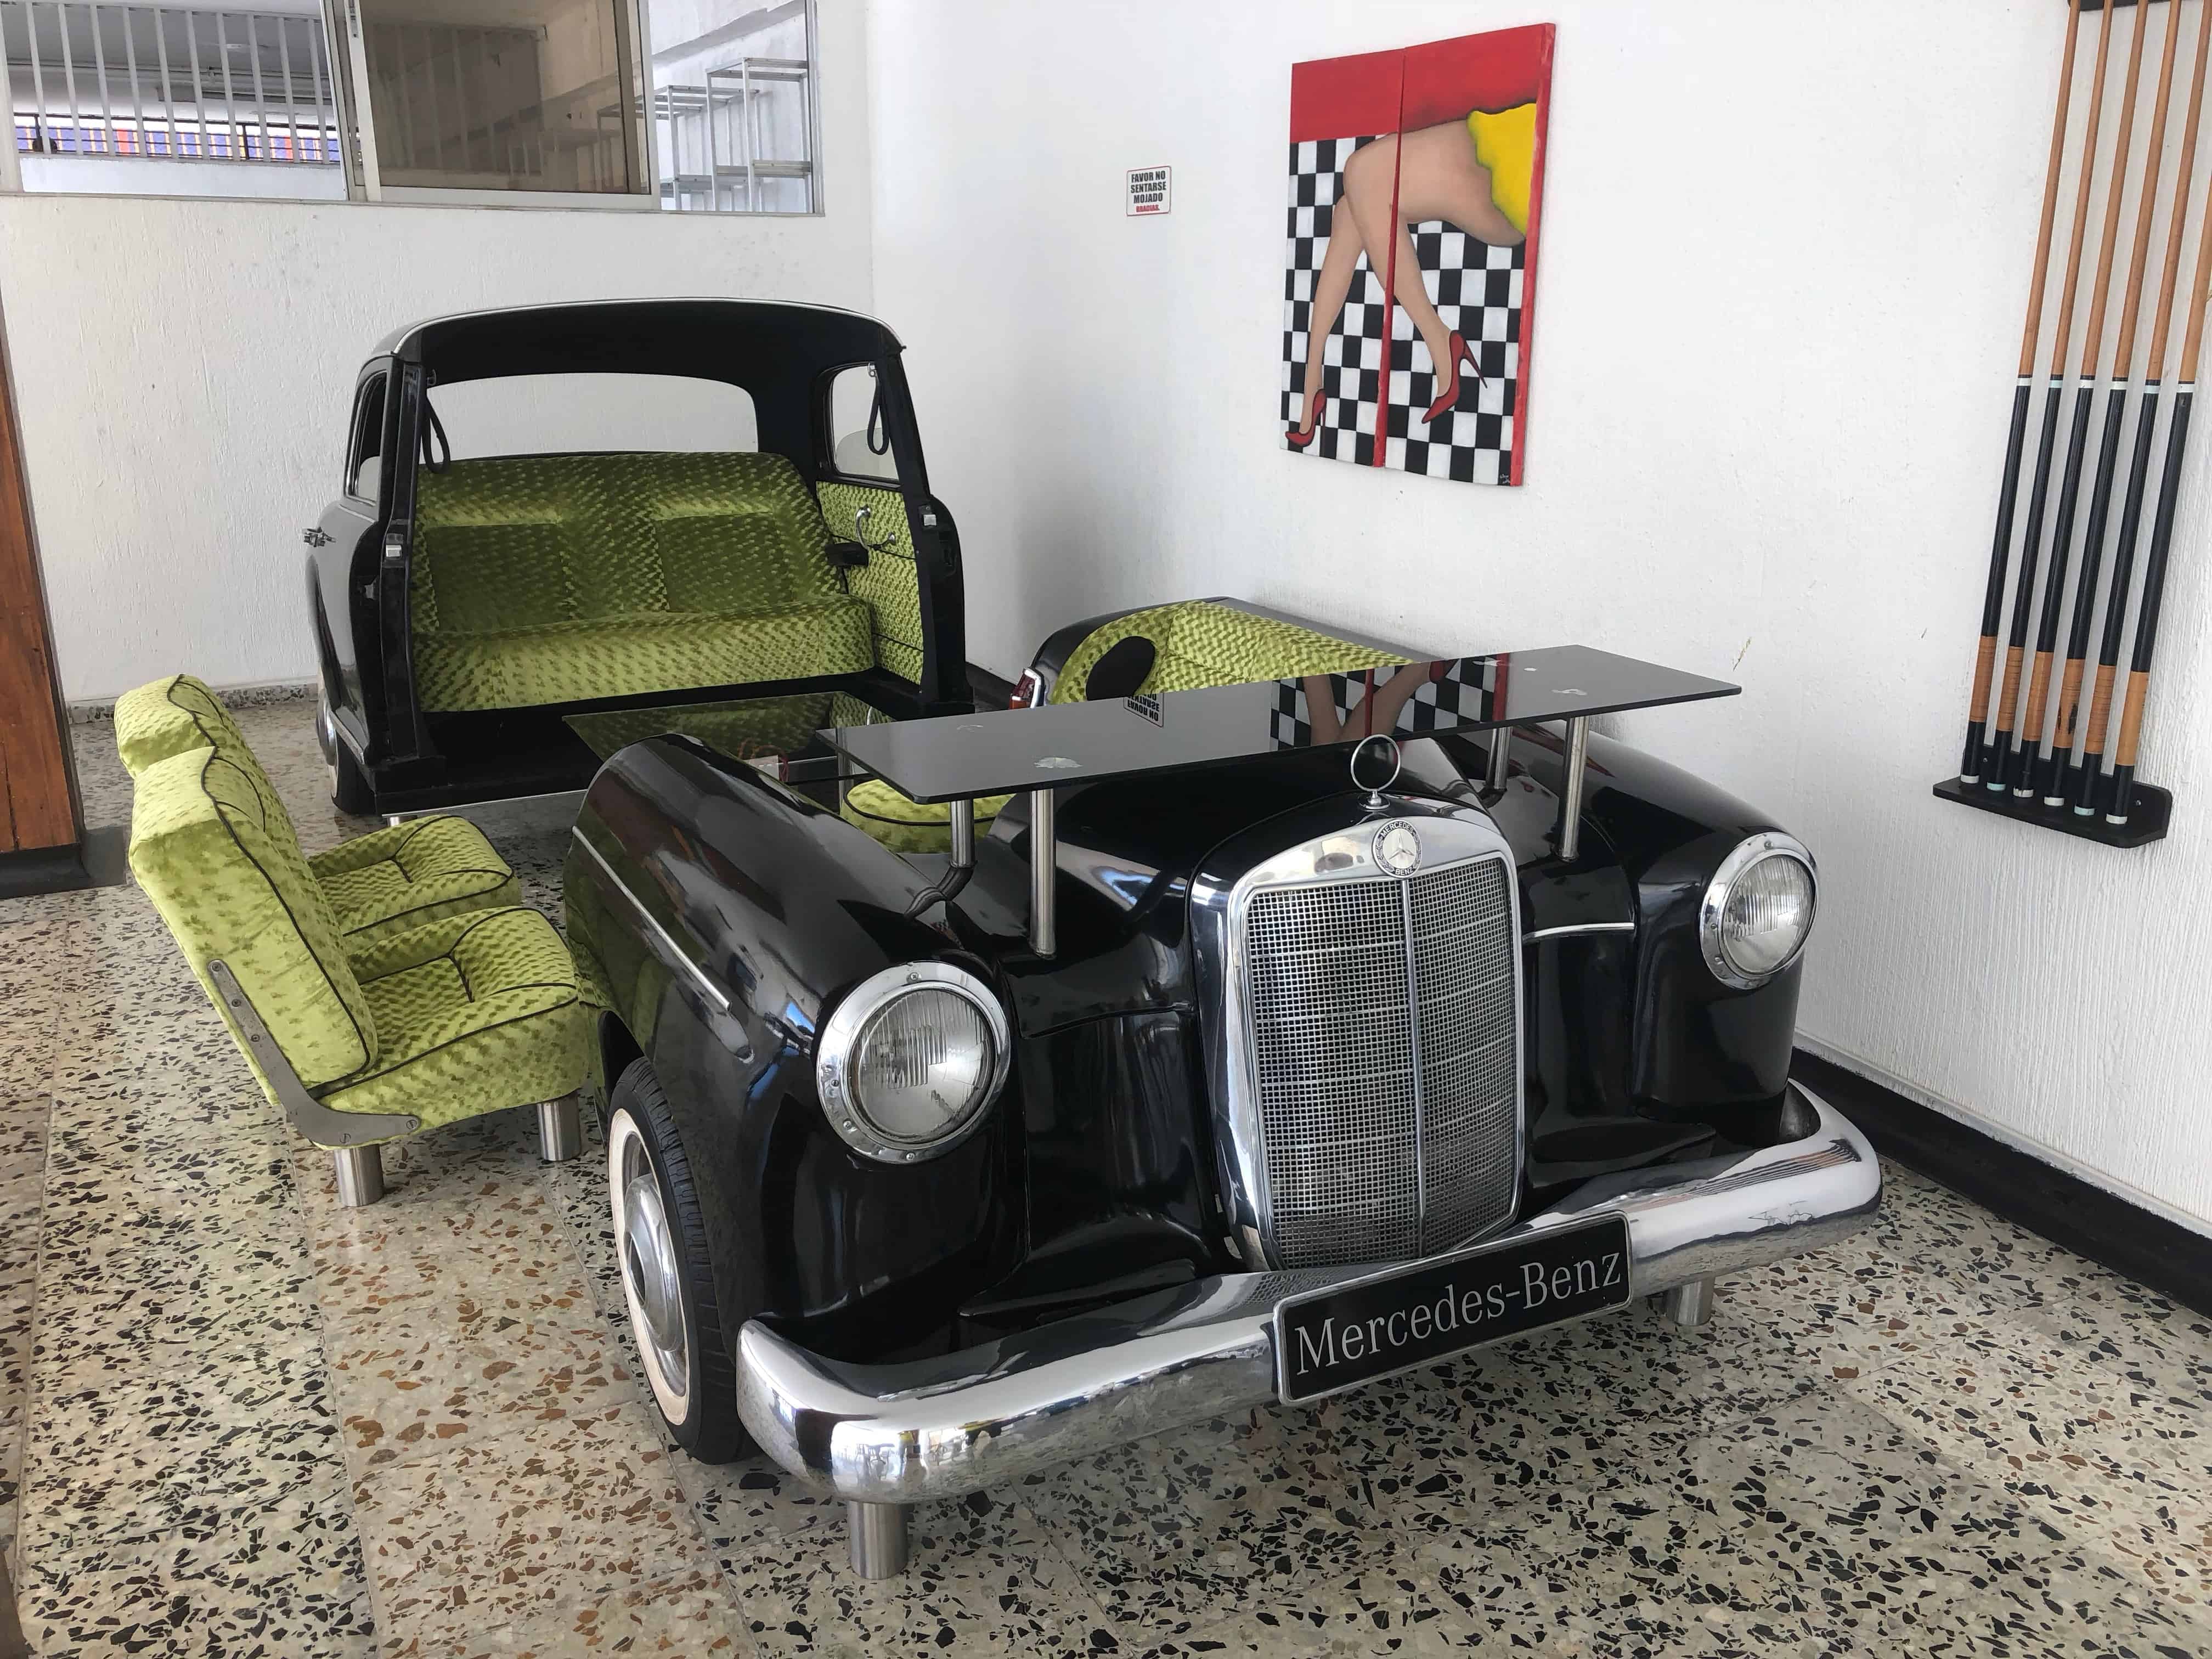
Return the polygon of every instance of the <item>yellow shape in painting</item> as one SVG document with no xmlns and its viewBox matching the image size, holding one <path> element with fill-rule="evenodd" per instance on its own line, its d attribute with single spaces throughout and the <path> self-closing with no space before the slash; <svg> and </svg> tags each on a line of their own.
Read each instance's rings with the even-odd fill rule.
<svg viewBox="0 0 2212 1659">
<path fill-rule="evenodd" d="M 1491 172 L 1492 200 L 1516 228 L 1526 235 L 1530 204 L 1536 124 L 1536 106 L 1531 102 L 1494 113 L 1475 110 L 1467 118 L 1477 160 Z"/>
</svg>

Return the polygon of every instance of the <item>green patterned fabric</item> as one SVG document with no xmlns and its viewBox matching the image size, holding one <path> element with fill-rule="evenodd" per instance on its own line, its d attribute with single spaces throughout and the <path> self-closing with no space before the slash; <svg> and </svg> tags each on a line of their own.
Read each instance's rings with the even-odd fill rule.
<svg viewBox="0 0 2212 1659">
<path fill-rule="evenodd" d="M 892 850 L 902 853 L 947 853 L 951 848 L 950 805 L 918 804 L 881 779 L 870 778 L 853 785 L 841 804 L 841 815 Z M 975 801 L 976 832 L 986 834 L 1010 795 L 981 797 Z"/>
<path fill-rule="evenodd" d="M 879 665 L 915 684 L 921 679 L 924 635 L 915 546 L 902 496 L 896 489 L 826 482 L 817 487 L 822 514 L 836 538 L 863 543 L 870 547 L 868 565 L 845 572 L 848 592 L 867 605 L 872 618 L 875 656 Z M 863 507 L 870 513 L 864 528 L 858 520 Z"/>
<path fill-rule="evenodd" d="M 310 858 L 309 866 L 331 904 L 344 945 L 356 955 L 370 943 L 444 916 L 520 903 L 520 883 L 477 827 L 461 818 L 439 817 L 392 825 Z"/>
<path fill-rule="evenodd" d="M 1073 651 L 1048 699 L 1055 704 L 1083 701 L 1091 670 L 1109 648 L 1123 639 L 1141 634 L 1157 647 L 1155 663 L 1139 690 L 1147 692 L 1175 691 L 1315 673 L 1340 672 L 1401 663 L 1405 658 L 1338 640 L 1316 630 L 1207 601 L 1188 601 L 1141 611 L 1099 626 Z M 948 808 L 915 803 L 887 782 L 872 779 L 853 786 L 840 806 L 843 817 L 896 852 L 939 853 L 949 850 Z M 1007 796 L 977 801 L 978 831 L 997 815 Z"/>
<path fill-rule="evenodd" d="M 374 1059 L 318 1095 L 333 1110 L 414 1115 L 425 1129 L 493 1110 L 560 1097 L 580 1086 L 589 1070 L 590 1025 L 568 951 L 546 919 L 530 908 L 509 908 L 451 916 L 387 937 L 356 954 L 353 964 L 374 1014 L 378 1039 Z"/>
<path fill-rule="evenodd" d="M 785 457 L 763 453 L 635 453 L 480 459 L 420 475 L 410 595 L 417 696 L 426 710 L 492 709 L 864 670 L 874 665 L 871 612 L 843 591 L 825 555 L 828 531 L 803 479 Z"/>
<path fill-rule="evenodd" d="M 1257 615 L 1207 600 L 1180 602 L 1137 611 L 1101 625 L 1071 653 L 1048 700 L 1055 704 L 1084 701 L 1090 672 L 1107 650 L 1124 639 L 1140 635 L 1152 641 L 1158 651 L 1154 665 L 1139 690 L 1143 692 L 1167 692 L 1314 674 L 1344 672 L 1403 663 L 1401 655 L 1352 644 L 1298 624 Z"/>
<path fill-rule="evenodd" d="M 178 754 L 198 749 L 246 746 L 243 736 L 224 704 L 210 688 L 191 675 L 178 674 L 137 687 L 117 700 L 114 714 L 118 752 L 126 769 L 135 777 L 151 765 Z"/>
<path fill-rule="evenodd" d="M 378 1051 L 372 1010 L 339 940 L 332 911 L 257 768 L 211 748 L 180 754 L 149 766 L 137 779 L 129 856 L 132 870 L 209 991 L 206 963 L 216 957 L 227 963 L 295 1073 L 311 1088 L 360 1070 Z M 269 1080 L 247 1054 L 265 1090 Z"/>
</svg>

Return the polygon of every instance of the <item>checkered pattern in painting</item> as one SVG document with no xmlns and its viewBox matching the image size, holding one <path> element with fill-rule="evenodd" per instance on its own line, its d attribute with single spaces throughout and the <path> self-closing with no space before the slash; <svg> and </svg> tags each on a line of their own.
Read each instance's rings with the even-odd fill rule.
<svg viewBox="0 0 2212 1659">
<path fill-rule="evenodd" d="M 1525 246 L 1493 247 L 1442 221 L 1427 221 L 1409 229 L 1426 290 L 1446 330 L 1460 331 L 1477 357 L 1484 385 L 1464 370 L 1457 407 L 1431 424 L 1422 419 L 1437 393 L 1437 368 L 1403 309 L 1386 304 L 1382 282 L 1361 253 L 1341 319 L 1322 345 L 1324 399 L 1311 453 L 1372 465 L 1378 404 L 1388 392 L 1384 465 L 1432 477 L 1492 483 L 1510 483 L 1520 396 L 1520 339 L 1525 282 Z M 1286 431 L 1302 419 L 1300 403 L 1315 283 L 1328 249 L 1345 162 L 1371 137 L 1304 142 L 1291 146 L 1291 193 L 1279 412 Z M 1381 373 L 1384 330 L 1391 331 L 1388 387 Z"/>
<path fill-rule="evenodd" d="M 1443 679 L 1419 685 L 1392 729 L 1401 738 L 1456 726 L 1463 721 L 1488 719 L 1496 678 L 1495 660 L 1490 658 L 1468 658 L 1454 664 Z M 1304 679 L 1279 680 L 1271 720 L 1271 739 L 1277 748 L 1307 747 L 1313 743 L 1313 731 Z M 1364 676 L 1337 674 L 1328 676 L 1340 727 L 1353 724 L 1353 686 L 1364 687 Z"/>
<path fill-rule="evenodd" d="M 1382 385 L 1383 351 L 1390 311 L 1380 275 L 1372 271 L 1363 251 L 1340 318 L 1322 344 L 1324 397 L 1315 439 L 1307 453 L 1371 465 Z M 1286 432 L 1304 421 L 1301 402 L 1314 289 L 1333 231 L 1334 208 L 1342 191 L 1342 169 L 1356 149 L 1375 140 L 1372 136 L 1292 143 L 1291 149 L 1291 186 L 1280 414 Z"/>
<path fill-rule="evenodd" d="M 1442 221 L 1426 221 L 1410 227 L 1426 291 L 1445 329 L 1460 332 L 1475 356 L 1484 383 L 1479 387 L 1463 364 L 1457 405 L 1431 424 L 1422 420 L 1439 390 L 1437 367 L 1402 307 L 1395 310 L 1384 465 L 1428 476 L 1489 483 L 1510 483 L 1520 395 L 1520 338 L 1525 277 L 1525 244 L 1510 248 L 1490 246 Z"/>
</svg>

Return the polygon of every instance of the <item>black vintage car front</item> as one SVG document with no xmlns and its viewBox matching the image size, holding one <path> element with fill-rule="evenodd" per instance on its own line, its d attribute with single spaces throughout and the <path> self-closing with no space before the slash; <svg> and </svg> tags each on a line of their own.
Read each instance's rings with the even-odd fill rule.
<svg viewBox="0 0 2212 1659">
<path fill-rule="evenodd" d="M 1436 665 L 1467 706 L 1409 715 L 1389 745 L 1311 725 L 1311 679 L 866 727 L 834 737 L 845 757 L 927 798 L 915 781 L 1030 781 L 969 844 L 957 805 L 949 854 L 897 854 L 839 817 L 834 801 L 678 735 L 620 750 L 591 787 L 566 872 L 570 940 L 605 988 L 604 1059 L 617 1134 L 647 1148 L 614 1179 L 631 1300 L 665 1416 L 703 1455 L 730 1455 L 744 1434 L 805 1483 L 852 1503 L 856 1565 L 879 1573 L 902 1561 L 904 1505 L 976 1490 L 1119 1442 L 1269 1401 L 1305 1399 L 1521 1330 L 1663 1293 L 1681 1323 L 1703 1318 L 1713 1279 L 1841 1237 L 1876 1208 L 1879 1168 L 1858 1132 L 1789 1078 L 1800 959 L 1815 898 L 1810 854 L 1754 810 L 1628 746 L 1534 722 L 1623 659 L 1528 653 L 1511 696 L 1498 658 Z"/>
</svg>

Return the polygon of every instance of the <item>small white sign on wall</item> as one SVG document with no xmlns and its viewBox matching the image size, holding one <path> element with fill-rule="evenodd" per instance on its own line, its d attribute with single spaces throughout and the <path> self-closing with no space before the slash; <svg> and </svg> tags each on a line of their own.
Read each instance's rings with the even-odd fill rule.
<svg viewBox="0 0 2212 1659">
<path fill-rule="evenodd" d="M 1125 216 L 1163 215 L 1171 211 L 1171 168 L 1166 165 L 1128 170 L 1127 173 L 1127 199 Z"/>
</svg>

